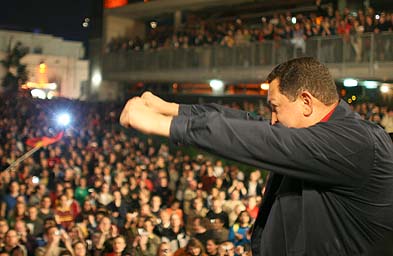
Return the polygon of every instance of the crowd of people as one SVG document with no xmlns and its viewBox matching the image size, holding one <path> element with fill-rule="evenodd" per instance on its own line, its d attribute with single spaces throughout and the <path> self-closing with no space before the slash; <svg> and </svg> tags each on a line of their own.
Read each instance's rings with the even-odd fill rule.
<svg viewBox="0 0 393 256">
<path fill-rule="evenodd" d="M 193 157 L 157 138 L 144 137 L 119 127 L 118 122 L 121 106 L 113 103 L 93 103 L 65 100 L 35 100 L 25 97 L 14 99 L 2 97 L 0 101 L 0 181 L 2 201 L 0 209 L 0 255 L 140 255 L 149 256 L 250 255 L 250 229 L 257 215 L 264 188 L 264 171 L 255 169 L 247 173 L 236 164 L 226 164 L 224 160 L 211 158 L 201 153 Z M 28 139 L 46 136 L 52 137 L 60 131 L 54 121 L 56 113 L 65 109 L 72 113 L 72 123 L 61 140 L 40 150 L 13 169 L 4 171 L 11 163 L 32 148 L 25 144 Z M 354 106 L 363 117 L 392 129 L 393 109 L 371 103 Z M 269 108 L 246 102 L 241 106 L 234 104 L 229 106 L 269 116 Z"/>
<path fill-rule="evenodd" d="M 184 24 L 183 28 L 176 31 L 172 27 L 159 25 L 149 30 L 144 38 L 139 37 L 131 38 L 124 37 L 112 38 L 106 48 L 106 52 L 120 52 L 148 50 L 185 48 L 218 45 L 230 47 L 244 45 L 255 42 L 262 42 L 269 40 L 287 42 L 295 48 L 300 50 L 304 55 L 306 51 L 307 39 L 318 36 L 325 37 L 336 35 L 344 37 L 344 41 L 351 45 L 355 60 L 360 61 L 366 58 L 364 49 L 370 46 L 370 40 L 362 37 L 363 33 L 377 33 L 393 31 L 393 14 L 385 12 L 377 13 L 372 7 L 364 11 L 351 12 L 347 7 L 341 13 L 330 5 L 324 8 L 318 0 L 317 11 L 307 14 L 293 14 L 289 12 L 279 14 L 277 13 L 270 17 L 264 17 L 257 23 L 239 19 L 223 22 L 194 19 L 190 22 Z M 382 60 L 387 57 L 383 53 L 387 53 L 391 46 L 385 37 L 385 42 L 379 42 L 381 55 L 379 56 Z"/>
</svg>

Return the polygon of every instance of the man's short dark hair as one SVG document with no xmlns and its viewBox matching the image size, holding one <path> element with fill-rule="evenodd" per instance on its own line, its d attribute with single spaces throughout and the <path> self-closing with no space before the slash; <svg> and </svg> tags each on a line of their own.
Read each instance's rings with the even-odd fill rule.
<svg viewBox="0 0 393 256">
<path fill-rule="evenodd" d="M 271 82 L 276 79 L 278 79 L 279 83 L 280 92 L 290 100 L 295 101 L 300 94 L 305 90 L 311 93 L 313 96 L 326 105 L 329 105 L 337 102 L 339 98 L 338 96 L 336 84 L 327 67 L 312 57 L 303 57 L 290 60 L 286 62 L 277 65 L 267 77 L 267 82 Z"/>
</svg>

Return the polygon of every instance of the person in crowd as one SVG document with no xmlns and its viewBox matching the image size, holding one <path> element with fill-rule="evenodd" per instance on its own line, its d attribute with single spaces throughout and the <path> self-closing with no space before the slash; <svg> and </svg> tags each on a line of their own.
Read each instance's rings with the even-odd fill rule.
<svg viewBox="0 0 393 256">
<path fill-rule="evenodd" d="M 259 202 L 257 201 L 258 197 L 254 196 L 249 196 L 246 201 L 246 209 L 251 218 L 252 221 L 256 219 L 259 211 L 259 206 L 258 208 Z"/>
<path fill-rule="evenodd" d="M 64 184 L 63 182 L 59 182 L 55 184 L 55 189 L 50 191 L 49 195 L 51 199 L 51 204 L 52 206 L 56 206 L 58 204 L 56 204 L 60 196 L 64 194 Z"/>
<path fill-rule="evenodd" d="M 154 225 L 153 220 L 149 218 L 144 221 L 143 228 L 139 228 L 138 230 L 138 234 L 133 243 L 133 254 L 136 255 L 141 255 L 152 256 L 156 255 L 159 246 L 161 242 L 161 240 L 158 236 L 153 233 Z"/>
<path fill-rule="evenodd" d="M 180 218 L 182 226 L 183 224 L 183 220 L 184 216 L 182 208 L 180 206 L 180 201 L 179 201 L 175 199 L 170 205 L 170 207 L 166 209 L 171 216 L 174 214 L 176 214 Z"/>
<path fill-rule="evenodd" d="M 211 228 L 213 237 L 215 239 L 220 243 L 224 242 L 224 241 L 228 240 L 229 232 L 229 230 L 225 227 L 225 223 L 224 222 L 221 218 L 216 218 L 218 219 L 212 219 L 210 220 L 211 224 Z"/>
<path fill-rule="evenodd" d="M 179 248 L 176 252 L 175 250 L 174 256 L 206 256 L 205 249 L 203 245 L 199 240 L 195 238 L 191 238 L 188 242 L 186 246 L 182 248 Z"/>
<path fill-rule="evenodd" d="M 76 187 L 75 192 L 75 198 L 79 204 L 81 206 L 82 206 L 89 193 L 88 190 L 87 184 L 87 180 L 86 177 L 81 177 L 79 180 L 79 186 Z"/>
<path fill-rule="evenodd" d="M 22 199 L 16 203 L 15 207 L 10 213 L 8 218 L 8 222 L 12 228 L 14 225 L 17 220 L 23 220 L 26 218 L 27 214 L 27 210 L 25 201 Z"/>
<path fill-rule="evenodd" d="M 248 211 L 242 211 L 239 215 L 237 220 L 235 222 L 229 229 L 229 233 L 228 240 L 232 242 L 235 246 L 247 244 L 251 243 L 250 242 L 250 231 L 249 233 L 251 226 L 251 217 Z"/>
<path fill-rule="evenodd" d="M 207 240 L 213 237 L 213 232 L 210 230 L 209 229 L 210 224 L 208 219 L 204 217 L 198 217 L 198 216 L 193 219 L 192 234 L 191 232 L 192 236 L 193 237 L 197 239 L 202 243 L 205 248 L 206 246 Z"/>
<path fill-rule="evenodd" d="M 160 196 L 158 195 L 153 195 L 151 198 L 151 213 L 156 219 L 159 218 L 160 210 L 161 212 L 162 201 Z"/>
<path fill-rule="evenodd" d="M 208 239 L 206 243 L 206 252 L 208 256 L 216 256 L 218 255 L 218 251 L 219 243 L 216 239 L 212 238 L 210 239 Z"/>
<path fill-rule="evenodd" d="M 222 207 L 223 209 L 228 215 L 229 224 L 232 225 L 235 220 L 233 219 L 232 221 L 230 217 L 236 208 L 245 208 L 245 206 L 243 202 L 240 198 L 240 194 L 239 190 L 235 189 L 230 194 L 230 198 L 224 202 Z M 238 217 L 236 215 L 236 217 L 235 219 Z"/>
<path fill-rule="evenodd" d="M 158 223 L 155 227 L 154 232 L 160 237 L 161 237 L 165 234 L 167 234 L 170 232 L 171 226 L 171 217 L 169 213 L 166 209 L 162 209 L 160 212 L 160 217 Z"/>
<path fill-rule="evenodd" d="M 69 252 L 73 252 L 71 241 L 71 240 L 65 231 L 59 229 L 55 226 L 50 226 L 46 228 L 45 233 L 45 237 L 47 242 L 44 246 L 39 246 L 35 251 L 35 255 L 38 256 L 57 256 L 61 254 L 63 252 L 68 250 Z M 61 240 L 65 247 L 62 247 L 60 244 Z"/>
<path fill-rule="evenodd" d="M 44 220 L 48 218 L 53 218 L 55 214 L 55 213 L 52 207 L 52 202 L 50 196 L 47 195 L 42 197 L 40 204 L 38 216 L 40 219 Z"/>
<path fill-rule="evenodd" d="M 179 216 L 175 213 L 173 213 L 170 217 L 170 228 L 168 229 L 164 229 L 162 233 L 161 232 L 162 240 L 162 241 L 166 241 L 170 243 L 172 252 L 173 251 L 175 251 L 180 248 L 184 247 L 187 243 L 189 239 L 189 237 L 186 233 L 184 228 L 182 225 L 182 221 Z"/>
<path fill-rule="evenodd" d="M 125 219 L 125 223 L 123 227 L 120 227 L 120 234 L 124 235 L 126 239 L 127 244 L 132 244 L 135 238 L 138 234 L 137 232 L 138 218 L 138 212 L 136 211 L 134 212 L 127 212 Z"/>
<path fill-rule="evenodd" d="M 229 241 L 223 241 L 219 246 L 218 251 L 218 255 L 221 256 L 235 256 L 235 247 L 233 243 Z"/>
<path fill-rule="evenodd" d="M 162 196 L 161 197 L 162 201 L 164 205 L 169 206 L 171 205 L 173 198 L 173 193 L 169 188 L 168 178 L 167 177 L 163 177 L 159 179 L 159 185 L 160 186 L 156 187 L 154 194 Z"/>
<path fill-rule="evenodd" d="M 114 199 L 112 194 L 110 193 L 109 184 L 105 183 L 103 183 L 101 187 L 101 191 L 97 194 L 97 204 L 98 202 L 99 206 L 103 206 L 105 207 L 109 205 L 113 200 Z"/>
<path fill-rule="evenodd" d="M 74 223 L 74 215 L 72 211 L 72 209 L 68 202 L 68 197 L 64 194 L 65 195 L 61 195 L 58 199 L 58 205 L 56 208 L 55 213 L 55 217 L 58 223 L 65 229 L 66 229 Z"/>
<path fill-rule="evenodd" d="M 73 244 L 78 241 L 85 241 L 86 239 L 86 231 L 83 231 L 82 226 L 77 224 L 79 224 L 80 223 L 76 224 L 75 224 L 70 227 L 69 228 L 67 231 L 68 234 L 71 239 L 71 243 Z"/>
<path fill-rule="evenodd" d="M 107 253 L 111 252 L 113 248 L 112 247 L 113 239 L 119 235 L 118 230 L 116 226 L 112 224 L 110 217 L 104 215 L 99 221 L 96 232 L 95 232 L 97 239 L 98 240 L 94 243 L 95 253 L 96 254 L 103 253 Z"/>
<path fill-rule="evenodd" d="M 207 218 L 211 220 L 221 219 L 224 223 L 224 227 L 227 228 L 229 227 L 229 220 L 228 215 L 224 210 L 223 212 L 222 204 L 222 200 L 217 197 L 215 198 L 213 198 L 212 203 L 211 209 L 209 211 L 206 215 Z"/>
<path fill-rule="evenodd" d="M 79 240 L 75 242 L 72 245 L 73 250 L 74 254 L 73 256 L 87 256 L 87 250 L 86 245 L 84 241 Z"/>
<path fill-rule="evenodd" d="M 25 247 L 21 244 L 20 245 L 20 241 L 18 233 L 13 229 L 9 229 L 11 230 L 8 230 L 5 236 L 5 241 L 4 245 L 0 250 L 8 253 L 12 256 L 27 256 L 27 251 Z"/>
<path fill-rule="evenodd" d="M 76 218 L 79 214 L 81 212 L 81 208 L 79 203 L 74 197 L 74 190 L 72 187 L 68 187 L 66 188 L 65 189 L 65 194 L 67 197 L 68 202 L 67 202 L 71 209 L 72 215 L 73 213 L 73 218 L 76 219 Z"/>
<path fill-rule="evenodd" d="M 122 235 L 117 235 L 119 236 L 114 237 L 112 241 L 112 252 L 106 253 L 103 255 L 108 256 L 130 256 L 131 254 L 127 252 L 127 245 L 125 239 Z"/>
<path fill-rule="evenodd" d="M 19 195 L 19 183 L 16 181 L 12 181 L 9 186 L 9 193 L 6 194 L 3 198 L 1 205 L 1 217 L 9 217 L 10 212 L 14 209 L 17 203 L 16 199 Z"/>
<path fill-rule="evenodd" d="M 114 192 L 113 190 L 113 196 L 114 200 L 110 203 L 109 202 L 108 209 L 111 211 L 112 215 L 112 219 L 115 225 L 119 227 L 124 226 L 125 216 L 127 212 L 127 206 L 124 201 L 119 190 L 115 190 Z"/>
<path fill-rule="evenodd" d="M 9 229 L 9 225 L 6 219 L 1 217 L 0 218 L 0 245 L 3 244 L 4 244 L 5 238 L 5 236 L 7 232 Z"/>
<path fill-rule="evenodd" d="M 236 205 L 229 214 L 228 216 L 229 220 L 230 227 L 231 226 L 237 221 L 235 220 L 237 220 L 240 213 L 241 212 L 245 210 L 246 210 L 246 206 L 243 204 L 241 205 Z"/>
<path fill-rule="evenodd" d="M 260 170 L 256 170 L 250 173 L 248 181 L 245 184 L 245 186 L 247 190 L 247 196 L 262 196 L 262 185 L 260 181 L 261 181 L 261 174 Z"/>
<path fill-rule="evenodd" d="M 41 201 L 44 196 L 48 194 L 48 188 L 43 184 L 39 184 L 36 188 L 34 193 L 31 195 L 30 196 L 28 201 L 28 205 L 36 205 L 40 204 Z"/>
<path fill-rule="evenodd" d="M 38 215 L 38 208 L 35 206 L 30 206 L 28 209 L 28 214 L 26 218 L 25 217 L 26 224 L 29 229 L 29 233 L 33 235 L 34 236 L 38 236 L 38 235 L 43 233 L 43 229 L 44 229 L 43 225 L 43 221 Z"/>
<path fill-rule="evenodd" d="M 198 184 L 197 180 L 193 179 L 191 179 L 190 181 L 189 179 L 188 185 L 184 191 L 183 194 L 183 200 L 182 207 L 184 214 L 185 215 L 189 215 L 190 213 L 191 208 L 192 200 L 197 197 L 197 192 Z"/>
<path fill-rule="evenodd" d="M 15 223 L 14 228 L 17 233 L 19 237 L 19 243 L 25 247 L 27 252 L 27 256 L 34 256 L 35 249 L 37 248 L 38 244 L 37 245 L 37 240 L 41 238 L 42 233 L 38 234 L 35 236 L 32 235 L 27 227 L 27 223 L 23 220 L 17 220 Z"/>
<path fill-rule="evenodd" d="M 173 254 L 172 250 L 171 252 L 170 244 L 167 242 L 161 242 L 157 250 L 156 256 L 172 256 Z"/>
<path fill-rule="evenodd" d="M 381 128 L 371 123 L 362 121 L 358 115 L 352 111 L 346 102 L 340 101 L 334 81 L 328 69 L 314 58 L 303 57 L 290 60 L 280 64 L 274 68 L 267 78 L 269 84 L 268 101 L 272 108 L 272 118 L 268 121 L 251 115 L 246 112 L 230 110 L 216 105 L 182 105 L 166 102 L 150 93 L 130 99 L 125 106 L 120 117 L 121 124 L 126 127 L 132 127 L 142 132 L 169 137 L 175 144 L 192 144 L 229 158 L 270 170 L 272 174 L 269 179 L 263 202 L 254 226 L 252 240 L 253 255 L 287 254 L 294 250 L 306 254 L 316 254 L 323 250 L 325 254 L 365 254 L 380 246 L 393 230 L 393 222 L 390 217 L 393 213 L 393 206 L 390 195 L 393 190 L 393 145 L 387 133 Z"/>
<path fill-rule="evenodd" d="M 188 215 L 187 214 L 186 228 L 187 230 L 191 230 L 192 223 L 194 218 L 197 217 L 205 217 L 208 211 L 209 211 L 204 205 L 203 199 L 200 197 L 195 197 L 192 202 L 192 206 Z"/>
</svg>

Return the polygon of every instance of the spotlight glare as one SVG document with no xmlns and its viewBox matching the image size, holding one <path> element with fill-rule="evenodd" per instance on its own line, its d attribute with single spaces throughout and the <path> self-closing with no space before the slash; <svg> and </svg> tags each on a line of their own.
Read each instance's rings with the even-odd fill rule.
<svg viewBox="0 0 393 256">
<path fill-rule="evenodd" d="M 49 83 L 48 85 L 49 89 L 54 90 L 58 89 L 57 88 L 57 84 L 55 83 Z"/>
<path fill-rule="evenodd" d="M 102 81 L 102 79 L 101 72 L 98 70 L 96 70 L 93 74 L 92 78 L 92 82 L 94 87 L 97 88 L 99 87 Z"/>
<path fill-rule="evenodd" d="M 52 99 L 55 95 L 56 94 L 52 91 L 49 91 L 47 94 L 47 98 L 50 99 Z"/>
<path fill-rule="evenodd" d="M 269 88 L 269 83 L 264 82 L 264 84 L 263 82 L 260 86 L 262 90 L 268 90 Z"/>
<path fill-rule="evenodd" d="M 32 91 L 31 89 L 31 94 L 33 98 L 45 99 L 46 98 L 46 94 L 44 90 L 38 89 L 33 89 Z"/>
<path fill-rule="evenodd" d="M 378 82 L 374 81 L 365 81 L 363 82 L 364 86 L 368 89 L 376 89 L 378 86 Z"/>
<path fill-rule="evenodd" d="M 223 81 L 219 80 L 214 80 L 216 79 L 210 81 L 210 87 L 214 90 L 222 90 L 224 85 Z"/>
<path fill-rule="evenodd" d="M 388 93 L 389 91 L 389 86 L 385 84 L 384 84 L 380 87 L 380 91 L 383 93 Z"/>
<path fill-rule="evenodd" d="M 356 87 L 358 85 L 358 81 L 354 79 L 345 79 L 343 83 L 345 87 Z"/>
<path fill-rule="evenodd" d="M 66 126 L 70 124 L 71 120 L 71 118 L 69 114 L 67 113 L 63 113 L 58 115 L 57 120 L 58 124 L 62 126 Z"/>
</svg>

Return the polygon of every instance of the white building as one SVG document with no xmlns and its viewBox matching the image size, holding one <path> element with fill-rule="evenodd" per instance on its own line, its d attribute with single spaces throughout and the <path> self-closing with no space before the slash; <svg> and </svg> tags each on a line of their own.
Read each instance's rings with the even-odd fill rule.
<svg viewBox="0 0 393 256">
<path fill-rule="evenodd" d="M 83 59 L 85 50 L 82 42 L 71 41 L 67 41 L 59 37 L 49 35 L 12 31 L 0 30 L 0 59 L 4 59 L 6 53 L 11 45 L 11 50 L 15 44 L 19 42 L 24 46 L 29 47 L 29 53 L 21 59 L 21 63 L 27 65 L 28 77 L 28 85 L 39 88 L 48 87 L 47 84 L 50 84 L 50 88 L 46 88 L 46 93 L 50 89 L 52 95 L 74 99 L 87 97 L 82 92 L 84 83 L 87 87 L 89 70 L 89 62 Z"/>
</svg>

